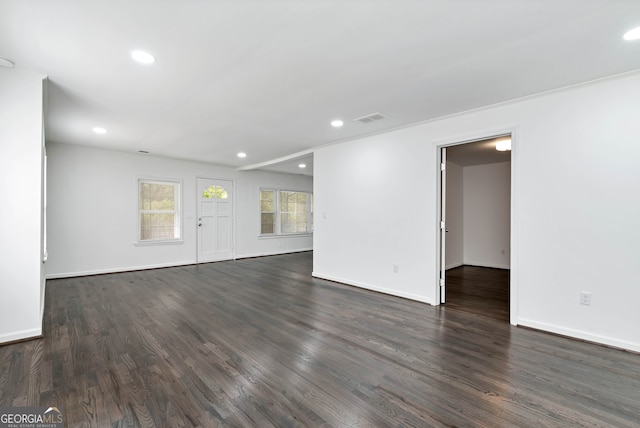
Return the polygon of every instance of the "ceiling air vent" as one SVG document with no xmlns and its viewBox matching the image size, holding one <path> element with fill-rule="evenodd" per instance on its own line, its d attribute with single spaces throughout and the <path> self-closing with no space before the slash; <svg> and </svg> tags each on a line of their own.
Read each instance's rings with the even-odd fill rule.
<svg viewBox="0 0 640 428">
<path fill-rule="evenodd" d="M 360 122 L 361 123 L 366 124 L 377 121 L 388 118 L 384 115 L 380 113 L 374 113 L 369 115 L 368 115 L 354 119 L 354 121 Z"/>
</svg>

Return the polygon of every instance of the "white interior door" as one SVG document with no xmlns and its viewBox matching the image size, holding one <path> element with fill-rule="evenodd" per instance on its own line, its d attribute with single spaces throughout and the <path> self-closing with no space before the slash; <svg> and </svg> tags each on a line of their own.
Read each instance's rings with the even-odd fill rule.
<svg viewBox="0 0 640 428">
<path fill-rule="evenodd" d="M 197 178 L 198 220 L 198 263 L 233 259 L 233 181 L 224 180 Z"/>
<path fill-rule="evenodd" d="M 441 173 L 440 188 L 440 221 L 439 225 L 440 229 L 440 264 L 439 287 L 439 303 L 445 303 L 446 299 L 446 148 L 442 146 L 441 150 L 440 169 Z"/>
</svg>

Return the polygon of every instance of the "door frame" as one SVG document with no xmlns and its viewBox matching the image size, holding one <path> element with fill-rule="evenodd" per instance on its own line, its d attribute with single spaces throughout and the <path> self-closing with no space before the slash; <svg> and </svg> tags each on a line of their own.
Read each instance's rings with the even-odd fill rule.
<svg viewBox="0 0 640 428">
<path fill-rule="evenodd" d="M 235 222 L 236 214 L 236 184 L 234 179 L 226 178 L 213 178 L 199 175 L 195 177 L 194 187 L 195 193 L 195 213 L 193 225 L 195 233 L 195 246 L 196 256 L 195 254 L 196 264 L 207 263 L 199 260 L 199 250 L 200 240 L 198 228 L 198 222 L 200 206 L 200 197 L 198 187 L 198 183 L 199 179 L 219 181 L 227 181 L 232 183 L 232 211 L 233 209 L 232 218 L 232 241 L 231 258 L 228 260 L 236 260 L 236 220 Z"/>
<path fill-rule="evenodd" d="M 442 192 L 446 192 L 446 188 L 443 188 L 443 183 L 441 171 L 441 156 L 443 148 L 464 144 L 477 142 L 510 134 L 512 140 L 510 174 L 510 294 L 509 310 L 510 324 L 518 326 L 518 229 L 518 178 L 516 173 L 518 169 L 517 144 L 519 137 L 519 126 L 514 126 L 437 141 L 434 145 L 436 164 L 436 219 L 435 230 L 437 238 L 436 242 L 435 273 L 433 301 L 435 306 L 440 306 L 440 288 L 441 266 L 445 256 L 442 252 L 444 245 L 442 239 L 446 234 L 441 232 L 441 215 L 443 211 L 442 203 L 443 199 Z"/>
</svg>

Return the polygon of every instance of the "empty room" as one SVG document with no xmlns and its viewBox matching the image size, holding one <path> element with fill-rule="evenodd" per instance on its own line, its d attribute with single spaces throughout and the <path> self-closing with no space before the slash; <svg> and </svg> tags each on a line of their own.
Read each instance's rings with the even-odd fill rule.
<svg viewBox="0 0 640 428">
<path fill-rule="evenodd" d="M 4 200 L 0 246 L 0 426 L 95 427 L 245 427 L 638 426 L 640 422 L 640 288 L 635 267 L 640 259 L 640 120 L 640 2 L 635 0 L 341 1 L 282 0 L 89 2 L 0 0 L 0 193 Z M 465 271 L 476 279 L 469 290 L 482 298 L 469 306 L 454 281 Z M 486 159 L 455 151 L 485 141 Z M 501 275 L 496 307 L 488 296 L 497 282 L 491 272 Z"/>
</svg>

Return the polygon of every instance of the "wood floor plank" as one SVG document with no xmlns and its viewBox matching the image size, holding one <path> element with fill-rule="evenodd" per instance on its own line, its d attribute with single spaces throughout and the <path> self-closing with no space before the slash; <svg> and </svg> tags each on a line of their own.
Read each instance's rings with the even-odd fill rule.
<svg viewBox="0 0 640 428">
<path fill-rule="evenodd" d="M 465 265 L 447 270 L 446 275 L 446 303 L 448 307 L 509 322 L 509 300 L 510 292 L 509 277 L 510 271 L 506 269 L 501 269 Z"/>
<path fill-rule="evenodd" d="M 435 307 L 311 277 L 312 253 L 287 255 L 181 267 L 47 281 L 44 338 L 0 347 L 0 406 L 30 405 L 63 407 L 69 427 L 310 427 L 579 426 L 640 427 L 640 355 L 508 325 L 508 313 L 483 306 L 484 313 L 471 313 L 456 303 Z M 471 270 L 471 277 L 499 294 L 500 272 L 490 272 L 485 282 L 480 271 Z"/>
</svg>

